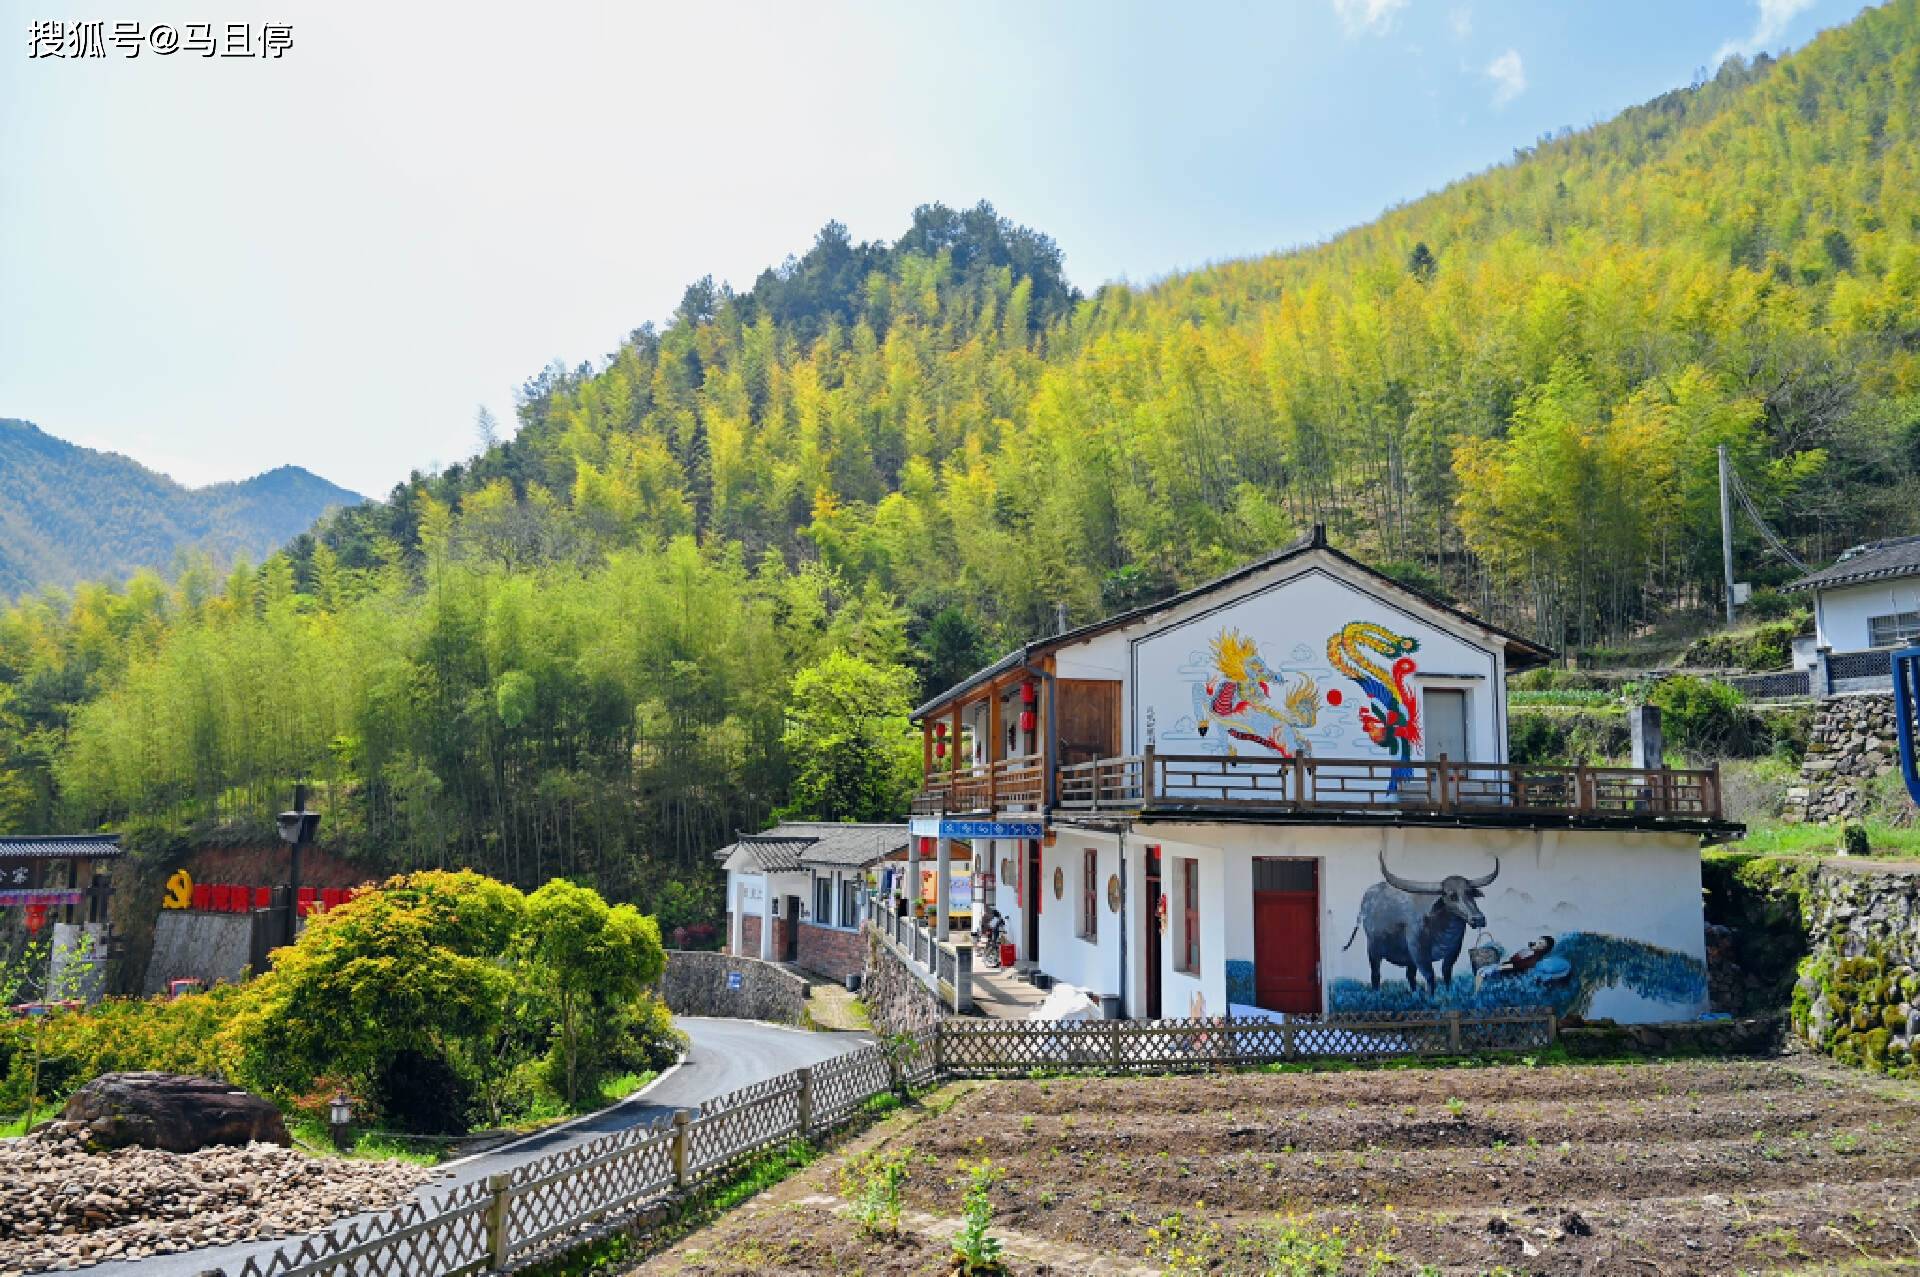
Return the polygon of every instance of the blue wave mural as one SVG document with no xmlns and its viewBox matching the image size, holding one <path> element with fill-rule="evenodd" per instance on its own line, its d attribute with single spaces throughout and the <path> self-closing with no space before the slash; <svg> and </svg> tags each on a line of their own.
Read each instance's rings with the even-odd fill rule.
<svg viewBox="0 0 1920 1277">
<path fill-rule="evenodd" d="M 1588 1014 L 1597 995 L 1610 988 L 1622 988 L 1650 1001 L 1690 1011 L 1707 1000 L 1707 975 L 1704 962 L 1689 955 L 1633 939 L 1576 931 L 1552 937 L 1551 946 L 1537 945 L 1534 963 L 1521 971 L 1488 965 L 1477 974 L 1462 964 L 1451 980 L 1438 983 L 1432 993 L 1408 988 L 1403 981 L 1387 980 L 1376 990 L 1364 979 L 1338 978 L 1328 985 L 1329 1010 L 1346 1013 L 1448 1010 L 1481 1011 L 1546 1006 L 1562 1016 Z"/>
</svg>

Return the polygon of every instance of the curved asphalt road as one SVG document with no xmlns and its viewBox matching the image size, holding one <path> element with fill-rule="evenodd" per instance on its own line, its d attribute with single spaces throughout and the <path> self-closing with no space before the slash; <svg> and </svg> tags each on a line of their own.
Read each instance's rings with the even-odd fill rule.
<svg viewBox="0 0 1920 1277">
<path fill-rule="evenodd" d="M 556 1128 L 453 1165 L 420 1191 L 434 1196 L 455 1185 L 479 1179 L 634 1126 L 651 1122 L 680 1108 L 695 1109 L 707 1101 L 747 1085 L 801 1067 L 814 1065 L 872 1043 L 865 1035 L 798 1030 L 753 1021 L 676 1017 L 676 1024 L 687 1033 L 691 1046 L 681 1065 L 638 1096 L 571 1125 Z M 287 1241 L 253 1242 L 99 1265 L 86 1271 L 99 1276 L 194 1277 L 222 1267 L 231 1276 L 249 1256 L 266 1254 Z"/>
</svg>

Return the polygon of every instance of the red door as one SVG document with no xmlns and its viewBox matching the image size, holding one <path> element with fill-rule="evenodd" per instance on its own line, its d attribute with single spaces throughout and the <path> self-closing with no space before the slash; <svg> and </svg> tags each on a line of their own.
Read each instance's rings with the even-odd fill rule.
<svg viewBox="0 0 1920 1277">
<path fill-rule="evenodd" d="M 1317 891 L 1255 890 L 1254 899 L 1257 1005 L 1268 1010 L 1308 1014 L 1320 1012 L 1318 909 Z"/>
</svg>

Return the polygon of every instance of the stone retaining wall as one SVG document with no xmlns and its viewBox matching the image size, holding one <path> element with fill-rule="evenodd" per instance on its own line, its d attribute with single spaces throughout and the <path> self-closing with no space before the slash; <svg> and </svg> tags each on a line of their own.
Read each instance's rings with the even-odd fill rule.
<svg viewBox="0 0 1920 1277">
<path fill-rule="evenodd" d="M 669 1009 L 677 1014 L 763 1020 L 797 1025 L 804 1022 L 808 988 L 803 978 L 778 966 L 755 959 L 707 951 L 670 950 L 658 990 Z M 740 988 L 729 988 L 728 975 L 740 975 Z"/>
<path fill-rule="evenodd" d="M 1920 1074 L 1920 900 L 1920 868 L 1834 859 L 1807 876 L 1800 900 L 1811 950 L 1793 994 L 1794 1026 L 1811 1044 L 1845 1062 L 1897 1074 Z"/>
<path fill-rule="evenodd" d="M 1782 818 L 1791 823 L 1813 823 L 1861 819 L 1866 811 L 1870 781 L 1897 769 L 1899 756 L 1892 694 L 1888 693 L 1843 694 L 1822 701 L 1817 711 L 1807 751 L 1797 783 L 1787 791 Z"/>
<path fill-rule="evenodd" d="M 918 1031 L 937 1023 L 947 1012 L 932 990 L 868 927 L 860 934 L 866 949 L 866 964 L 862 992 L 870 1021 L 878 1033 L 887 1036 Z"/>
</svg>

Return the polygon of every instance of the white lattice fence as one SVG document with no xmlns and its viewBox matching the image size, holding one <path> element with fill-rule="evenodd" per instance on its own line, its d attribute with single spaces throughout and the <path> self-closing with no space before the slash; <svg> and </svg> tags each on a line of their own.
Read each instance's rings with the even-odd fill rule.
<svg viewBox="0 0 1920 1277">
<path fill-rule="evenodd" d="M 1553 1041 L 1554 1021 L 1549 1010 L 1524 1010 L 1491 1016 L 1369 1014 L 1362 1016 L 1289 1016 L 1285 1021 L 1212 1019 L 1145 1021 L 946 1021 L 938 1028 L 939 1069 L 949 1075 L 1014 1076 L 1040 1070 L 1156 1073 L 1220 1067 L 1240 1067 L 1315 1058 L 1357 1059 L 1541 1048 Z"/>
</svg>

